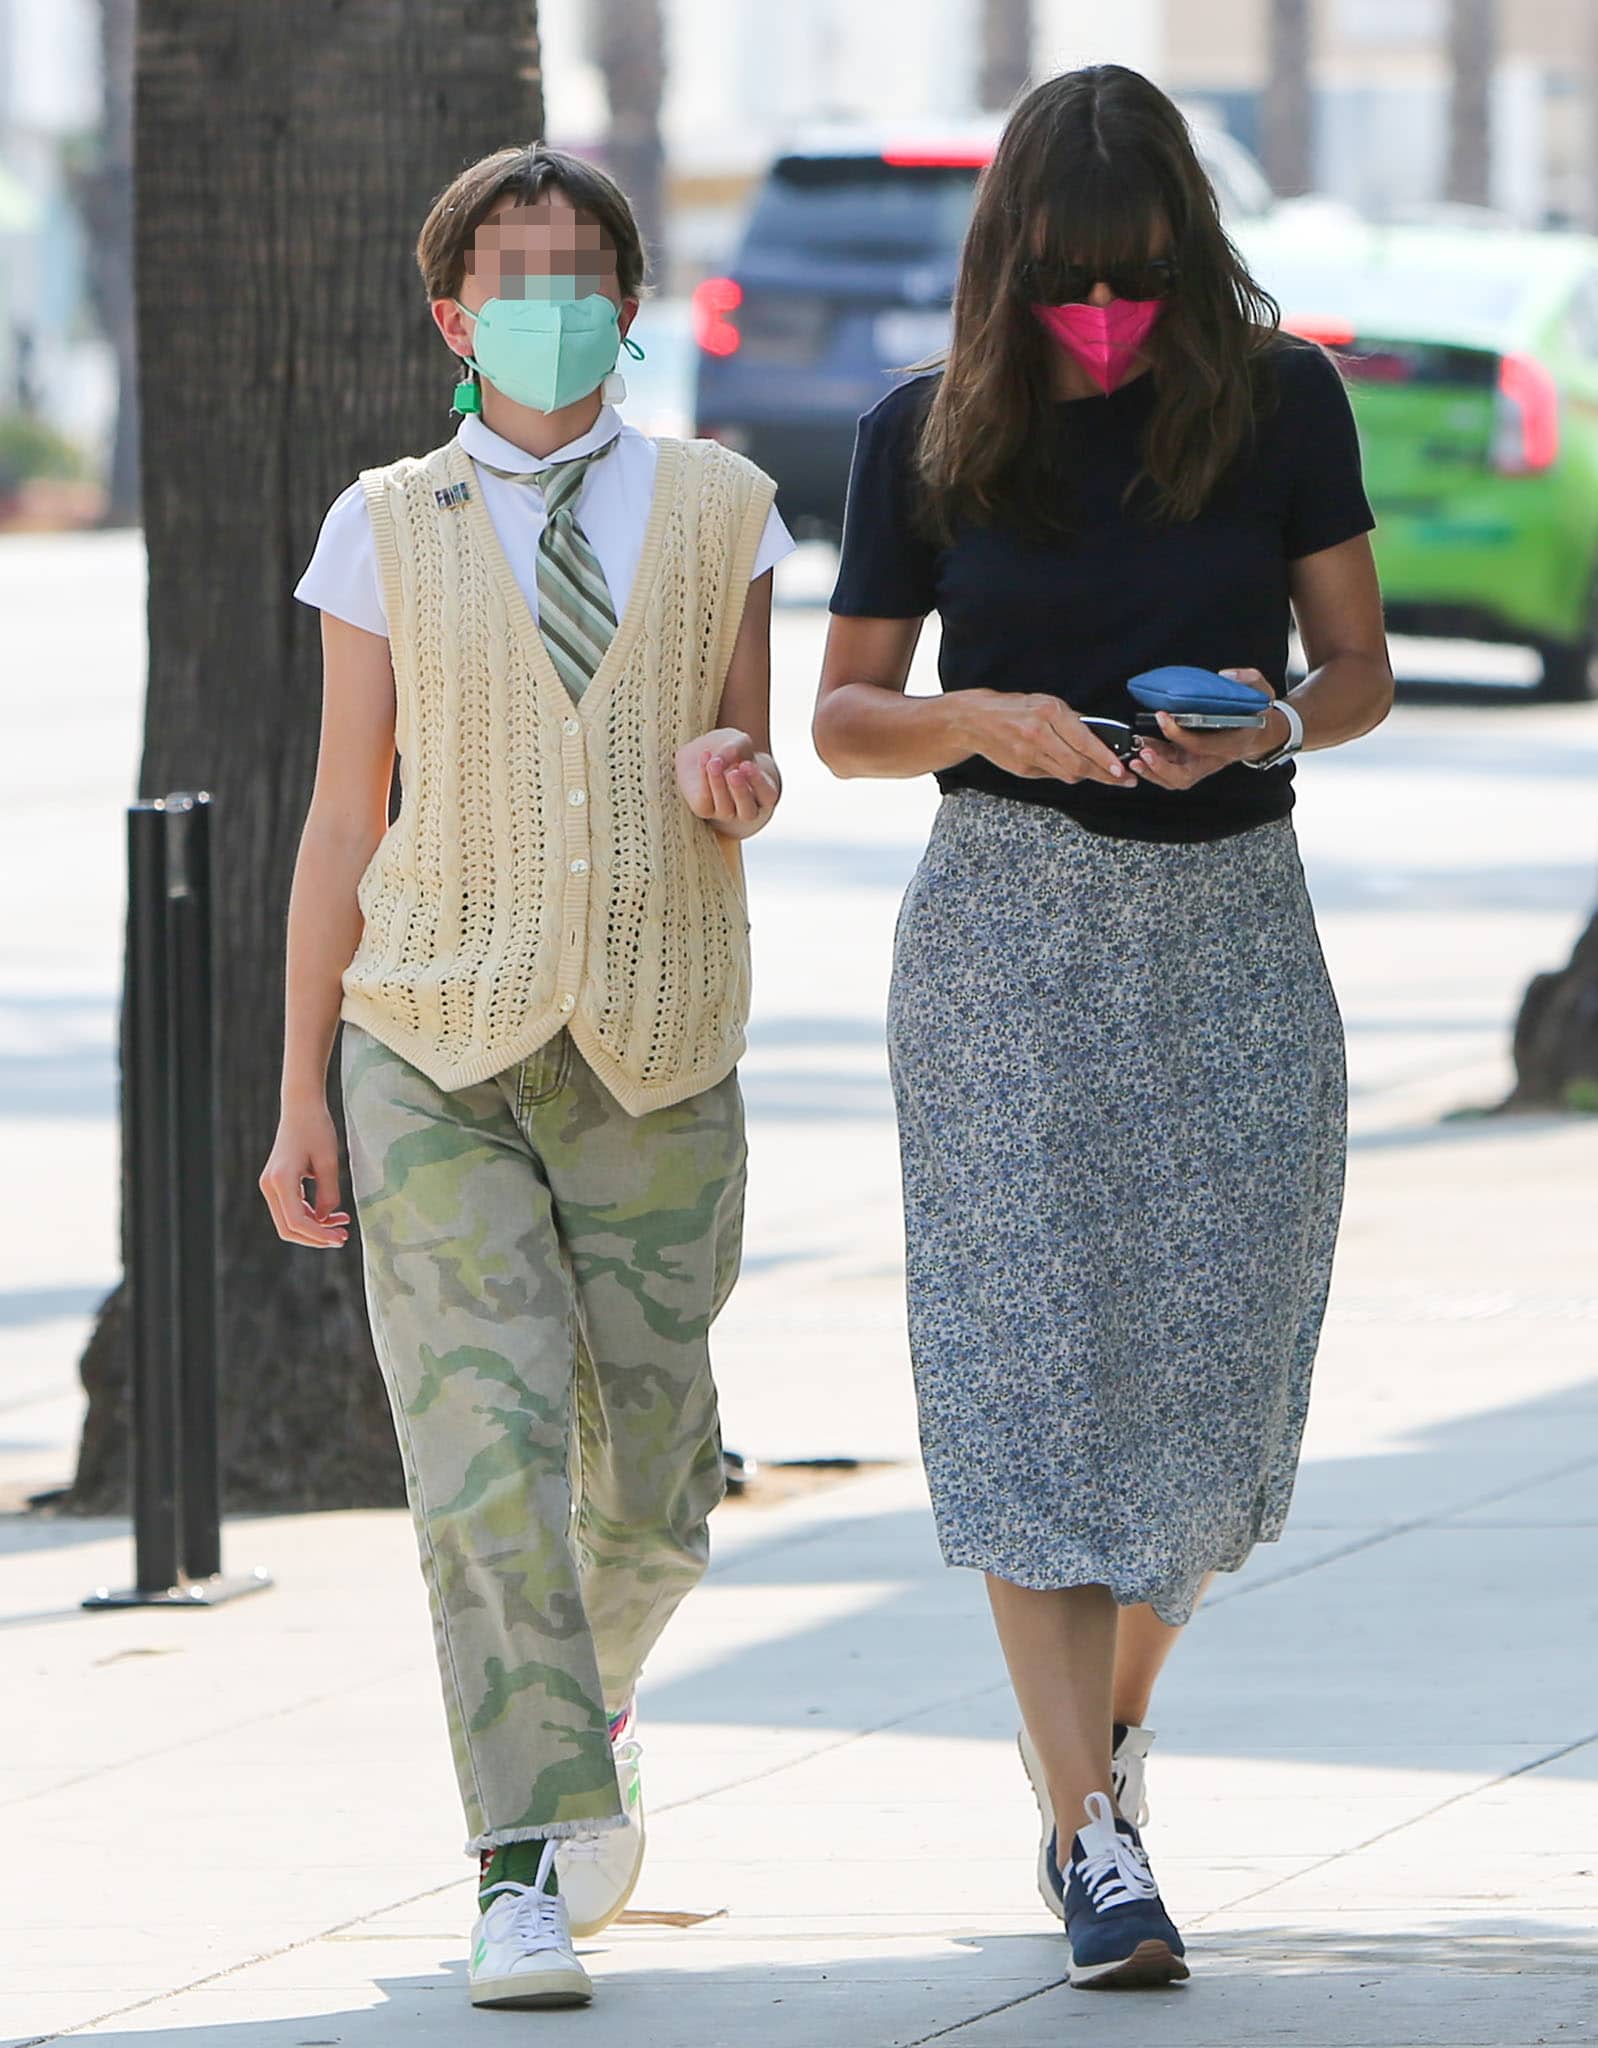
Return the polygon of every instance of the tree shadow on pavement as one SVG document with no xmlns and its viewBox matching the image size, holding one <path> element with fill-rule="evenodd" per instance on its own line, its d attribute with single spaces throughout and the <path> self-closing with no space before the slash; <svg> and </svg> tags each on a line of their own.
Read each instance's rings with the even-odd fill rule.
<svg viewBox="0 0 1598 2048">
<path fill-rule="evenodd" d="M 1161 1698 L 1166 1750 L 1238 1758 L 1287 1744 L 1351 1763 L 1365 1756 L 1399 1768 L 1450 1769 L 1449 1744 L 1511 1745 L 1520 1763 L 1595 1735 L 1590 1642 L 1581 1627 L 1554 1624 L 1587 1609 L 1598 1557 L 1598 1379 L 1553 1393 L 1419 1428 L 1373 1455 L 1306 1461 L 1284 1540 L 1258 1548 L 1240 1574 L 1220 1577 L 1172 1667 Z M 733 1597 L 767 1588 L 857 1585 L 870 1595 L 792 1633 L 738 1647 L 648 1690 L 647 1713 L 653 1721 L 809 1729 L 821 1747 L 888 1724 L 926 1734 L 1008 1740 L 1014 1717 L 979 1574 L 943 1567 L 928 1514 L 916 1508 L 838 1516 L 804 1531 L 754 1539 L 714 1565 L 710 1583 Z M 1552 1775 L 1588 1769 L 1575 1749 L 1542 1765 Z M 904 1714 L 883 1711 L 896 1699 L 919 1704 Z"/>
</svg>

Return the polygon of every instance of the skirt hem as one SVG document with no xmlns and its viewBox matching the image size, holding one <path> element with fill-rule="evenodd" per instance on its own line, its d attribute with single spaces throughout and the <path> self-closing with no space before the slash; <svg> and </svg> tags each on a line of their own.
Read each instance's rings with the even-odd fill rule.
<svg viewBox="0 0 1598 2048">
<path fill-rule="evenodd" d="M 1105 1585 L 1120 1608 L 1148 1604 L 1163 1623 L 1177 1628 L 1189 1622 L 1199 1603 L 1199 1591 L 1205 1578 L 1216 1572 L 1231 1573 L 1241 1569 L 1257 1546 L 1279 1540 L 1281 1527 L 1252 1538 L 1242 1550 L 1198 1567 L 1193 1579 L 1194 1591 L 1184 1602 L 1168 1584 L 1160 1586 L 1129 1580 L 1124 1571 L 1090 1562 L 1049 1570 L 1030 1565 L 1017 1568 L 989 1553 L 980 1553 L 968 1545 L 940 1545 L 943 1561 L 950 1568 L 977 1570 L 1030 1591 L 1053 1591 L 1093 1585 Z"/>
</svg>

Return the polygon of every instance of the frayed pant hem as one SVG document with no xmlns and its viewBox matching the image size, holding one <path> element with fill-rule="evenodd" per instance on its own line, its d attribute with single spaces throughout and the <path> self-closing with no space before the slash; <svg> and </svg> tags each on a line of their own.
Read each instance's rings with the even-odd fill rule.
<svg viewBox="0 0 1598 2048">
<path fill-rule="evenodd" d="M 491 1829 L 469 1840 L 464 1851 L 470 1857 L 518 1843 L 555 1839 L 561 1840 L 611 1831 L 626 1825 L 626 1815 L 617 1814 L 587 1819 L 555 1822 L 516 1828 Z"/>
</svg>

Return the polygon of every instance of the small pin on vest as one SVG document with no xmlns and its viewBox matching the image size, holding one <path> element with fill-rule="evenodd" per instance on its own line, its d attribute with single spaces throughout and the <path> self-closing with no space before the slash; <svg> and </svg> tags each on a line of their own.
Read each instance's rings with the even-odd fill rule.
<svg viewBox="0 0 1598 2048">
<path fill-rule="evenodd" d="M 468 501 L 471 495 L 469 483 L 461 481 L 434 491 L 435 501 L 442 510 L 457 510 Z"/>
</svg>

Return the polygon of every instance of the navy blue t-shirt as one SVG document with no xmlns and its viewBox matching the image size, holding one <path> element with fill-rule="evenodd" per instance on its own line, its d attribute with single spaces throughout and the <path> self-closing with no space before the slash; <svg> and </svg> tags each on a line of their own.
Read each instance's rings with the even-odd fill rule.
<svg viewBox="0 0 1598 2048">
<path fill-rule="evenodd" d="M 1131 719 L 1138 709 L 1124 685 L 1137 672 L 1167 664 L 1259 669 L 1279 692 L 1284 686 L 1289 630 L 1289 564 L 1373 528 L 1351 409 L 1337 367 L 1320 348 L 1285 336 L 1270 349 L 1279 397 L 1195 520 L 1155 526 L 1121 501 L 1141 464 L 1140 447 L 1154 401 L 1153 373 L 1145 373 L 1108 395 L 1056 402 L 1051 419 L 1074 537 L 1033 536 L 997 525 L 963 527 L 945 548 L 928 538 L 916 516 L 915 444 L 936 377 L 916 378 L 894 389 L 859 421 L 833 613 L 868 617 L 941 616 L 941 686 L 1057 694 L 1077 712 Z M 1138 782 L 1132 790 L 1013 777 L 979 756 L 938 774 L 941 789 L 971 788 L 1061 808 L 1086 826 L 1112 835 L 1167 842 L 1219 838 L 1286 815 L 1293 803 L 1291 764 L 1262 773 L 1236 763 L 1182 792 Z"/>
</svg>

